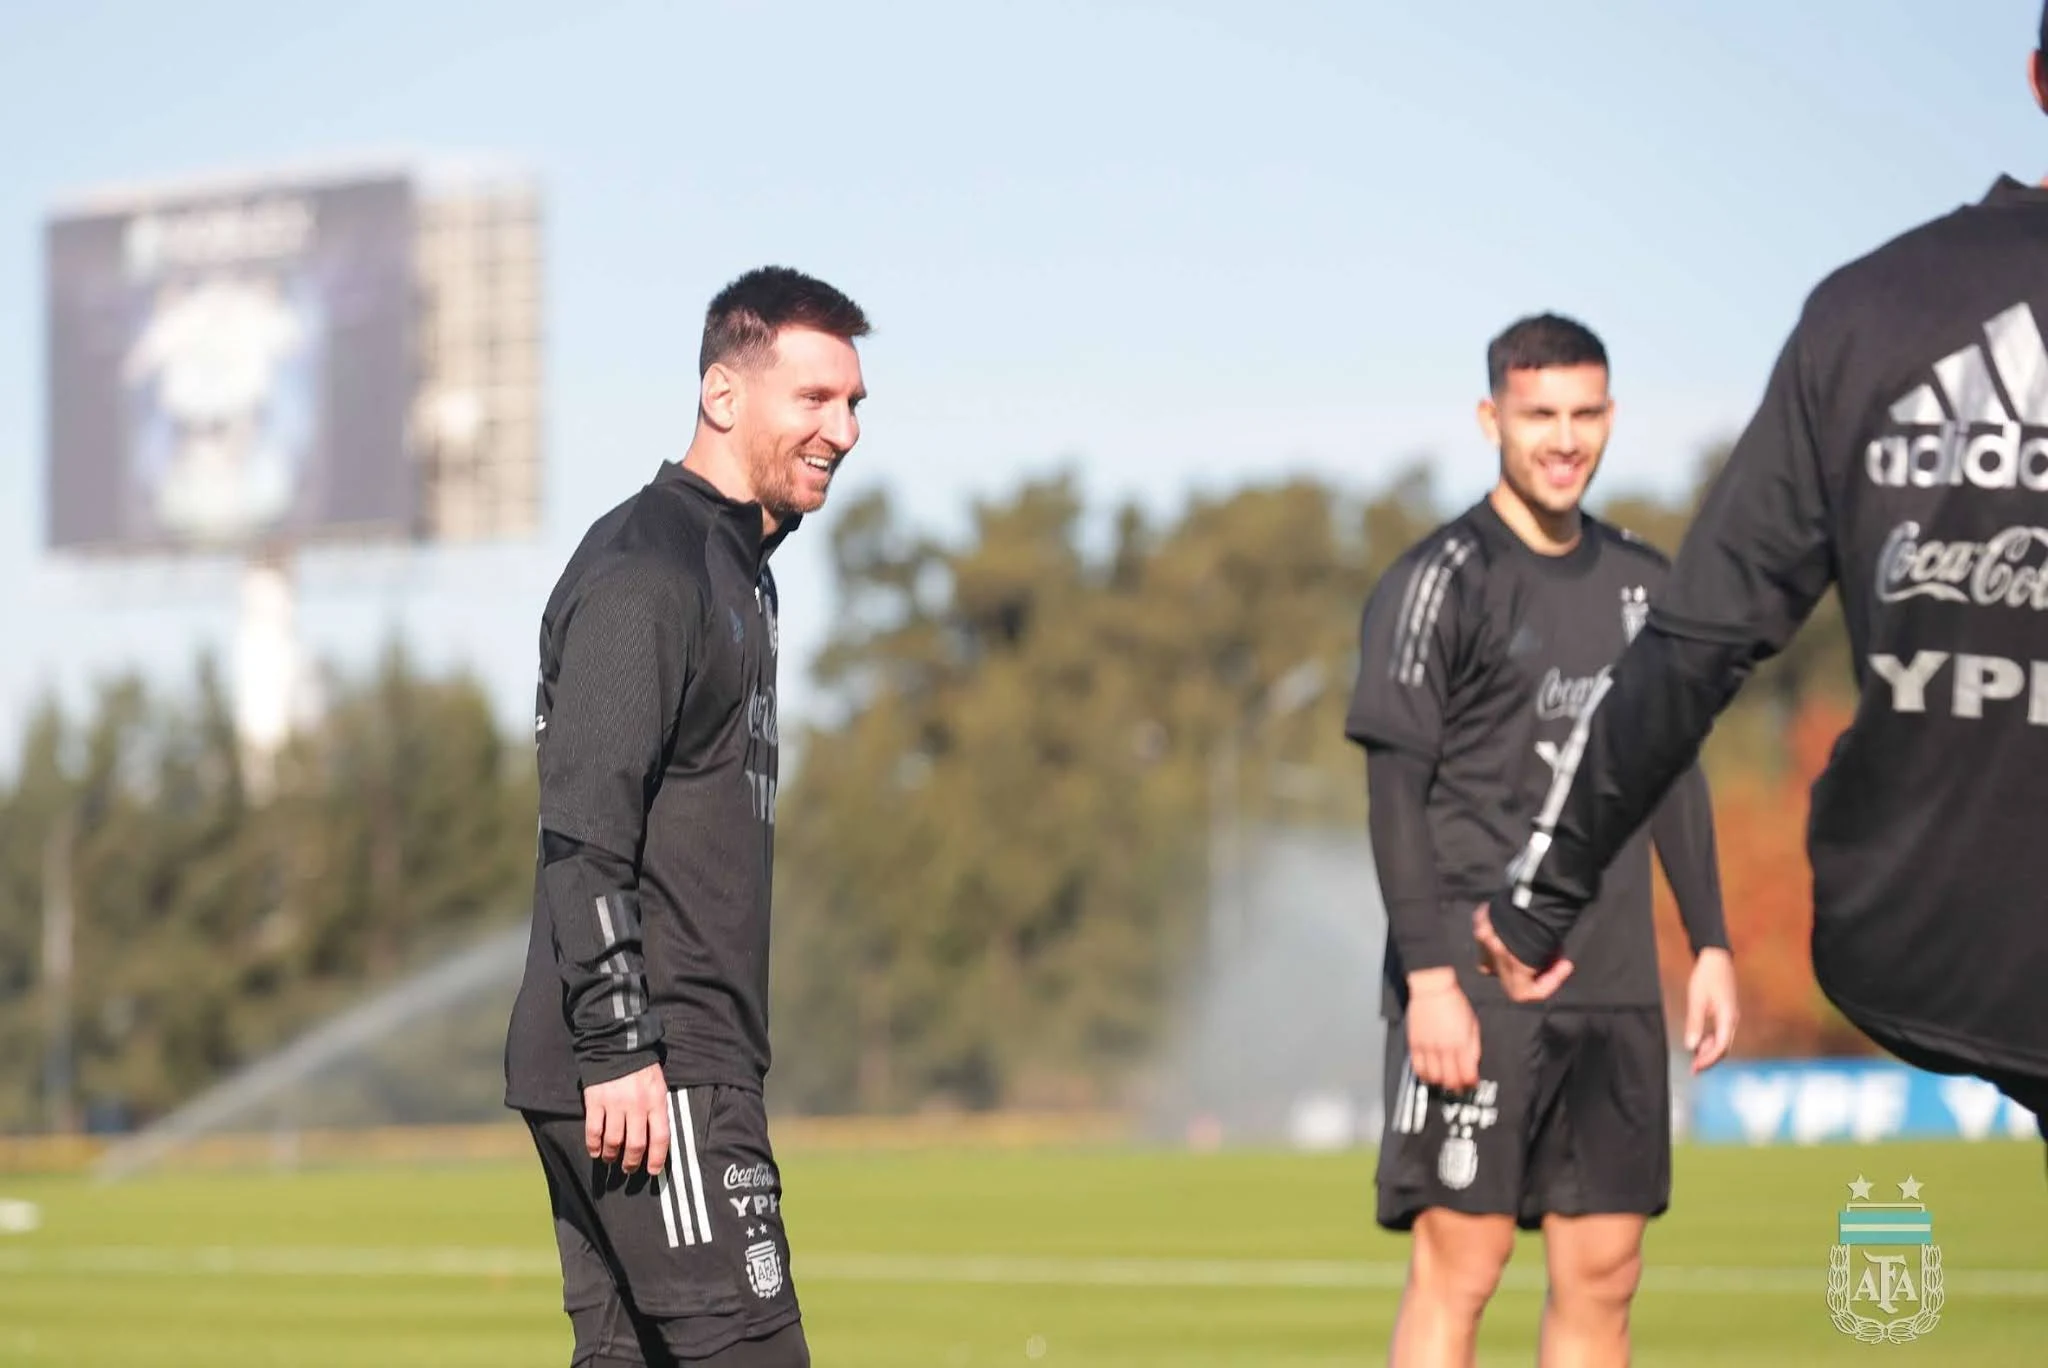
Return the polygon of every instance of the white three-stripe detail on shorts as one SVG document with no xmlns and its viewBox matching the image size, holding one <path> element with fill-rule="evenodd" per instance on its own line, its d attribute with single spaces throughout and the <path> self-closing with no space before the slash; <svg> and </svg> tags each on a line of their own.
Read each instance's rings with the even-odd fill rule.
<svg viewBox="0 0 2048 1368">
<path fill-rule="evenodd" d="M 1419 1134 L 1423 1130 L 1427 1112 L 1427 1091 L 1413 1072 L 1411 1060 L 1404 1058 L 1397 1129 L 1403 1134 Z"/>
<path fill-rule="evenodd" d="M 667 1103 L 670 1129 L 669 1156 L 667 1172 L 660 1183 L 658 1194 L 671 1248 L 679 1246 L 677 1220 L 680 1215 L 682 1242 L 693 1245 L 698 1241 L 691 1224 L 689 1210 L 682 1195 L 681 1186 L 687 1182 L 681 1159 L 678 1114 L 673 1093 Z"/>
<path fill-rule="evenodd" d="M 710 1243 L 714 1237 L 707 1213 L 703 1178 L 694 1133 L 692 1112 L 687 1090 L 677 1090 L 676 1095 L 681 1111 L 681 1133 L 689 1167 L 689 1177 L 684 1186 L 692 1193 L 698 1225 L 704 1243 Z"/>
</svg>

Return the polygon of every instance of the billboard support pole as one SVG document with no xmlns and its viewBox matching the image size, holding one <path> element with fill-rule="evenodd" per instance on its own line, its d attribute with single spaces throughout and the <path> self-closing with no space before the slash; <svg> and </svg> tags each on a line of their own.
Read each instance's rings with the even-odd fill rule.
<svg viewBox="0 0 2048 1368">
<path fill-rule="evenodd" d="M 293 728 L 298 705 L 299 655 L 296 628 L 296 596 L 292 547 L 272 543 L 253 554 L 244 566 L 236 661 L 235 714 L 245 785 L 253 801 L 262 804 L 272 791 L 275 758 Z"/>
</svg>

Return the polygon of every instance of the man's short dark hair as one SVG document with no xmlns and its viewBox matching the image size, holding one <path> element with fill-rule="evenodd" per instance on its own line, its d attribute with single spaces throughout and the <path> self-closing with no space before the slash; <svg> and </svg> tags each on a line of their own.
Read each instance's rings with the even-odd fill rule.
<svg viewBox="0 0 2048 1368">
<path fill-rule="evenodd" d="M 867 335 L 871 328 L 865 314 L 850 298 L 827 283 L 791 269 L 771 266 L 750 271 L 725 286 L 712 300 L 707 310 L 700 352 L 700 378 L 716 363 L 747 371 L 769 361 L 777 334 L 786 327 L 806 328 L 850 340 Z"/>
<path fill-rule="evenodd" d="M 2041 19 L 2037 51 L 2048 56 L 2048 3 L 2044 3 Z"/>
<path fill-rule="evenodd" d="M 1548 313 L 1519 319 L 1491 341 L 1487 351 L 1487 361 L 1490 392 L 1497 395 L 1503 391 L 1509 371 L 1595 365 L 1608 367 L 1607 352 L 1597 335 L 1576 320 Z"/>
</svg>

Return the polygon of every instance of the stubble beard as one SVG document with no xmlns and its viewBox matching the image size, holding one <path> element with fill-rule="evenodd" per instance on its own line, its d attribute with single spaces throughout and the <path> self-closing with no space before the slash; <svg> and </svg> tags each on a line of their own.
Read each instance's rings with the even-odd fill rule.
<svg viewBox="0 0 2048 1368">
<path fill-rule="evenodd" d="M 802 512 L 796 505 L 795 475 L 792 467 L 797 457 L 779 453 L 772 444 L 765 444 L 751 455 L 749 463 L 755 498 L 765 511 L 780 522 Z"/>
</svg>

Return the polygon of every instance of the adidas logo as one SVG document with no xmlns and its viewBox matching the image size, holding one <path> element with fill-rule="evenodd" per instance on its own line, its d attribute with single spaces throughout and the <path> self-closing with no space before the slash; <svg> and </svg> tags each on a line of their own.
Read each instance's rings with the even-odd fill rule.
<svg viewBox="0 0 2048 1368">
<path fill-rule="evenodd" d="M 1867 448 L 1867 473 L 1879 486 L 1927 488 L 1968 484 L 1979 488 L 2048 491 L 2048 351 L 2029 305 L 2021 302 L 1984 324 L 1985 345 L 1969 345 L 1934 363 L 1935 383 L 1919 385 L 1891 406 L 1890 417 L 1902 430 L 1877 437 Z"/>
</svg>

